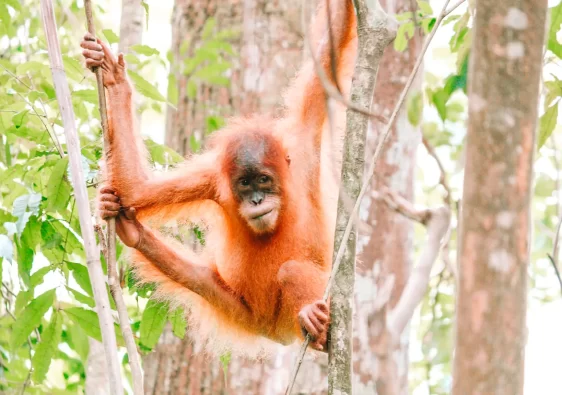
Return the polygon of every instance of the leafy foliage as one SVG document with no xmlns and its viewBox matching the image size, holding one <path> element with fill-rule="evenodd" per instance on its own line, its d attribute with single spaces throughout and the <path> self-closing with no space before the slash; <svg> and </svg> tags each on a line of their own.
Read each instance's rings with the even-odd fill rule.
<svg viewBox="0 0 562 395">
<path fill-rule="evenodd" d="M 62 376 L 65 390 L 75 394 L 83 391 L 86 359 L 89 351 L 88 336 L 101 342 L 101 333 L 87 267 L 66 152 L 66 146 L 58 104 L 56 99 L 41 21 L 39 0 L 7 0 L 0 2 L 0 261 L 1 299 L 5 316 L 0 316 L 0 392 L 20 392 L 25 384 L 26 393 L 58 393 L 53 386 Z M 79 45 L 85 18 L 82 1 L 62 0 L 54 3 L 64 67 L 69 82 L 81 147 L 82 167 L 88 186 L 89 197 L 93 200 L 96 186 L 103 181 L 98 164 L 102 156 L 101 135 L 95 79 L 82 63 Z M 190 86 L 197 89 L 200 84 L 229 84 L 225 76 L 231 66 L 228 59 L 234 52 L 229 43 L 232 32 L 221 31 L 210 18 L 202 33 L 206 42 L 195 50 L 195 58 L 184 63 L 170 55 L 167 61 L 158 50 L 146 45 L 135 45 L 126 57 L 131 79 L 141 96 L 139 111 L 163 111 L 163 106 L 173 104 L 175 82 L 171 80 L 167 99 L 152 81 L 156 72 L 170 73 L 169 60 L 191 73 Z M 168 312 L 168 306 L 149 299 L 154 289 L 148 284 L 139 288 L 129 275 L 124 278 L 125 292 L 141 303 L 129 306 L 133 330 L 140 347 L 147 352 L 156 345 L 165 324 L 170 321 L 176 336 L 184 338 L 187 327 L 183 309 Z M 181 161 L 182 157 L 169 148 L 146 138 L 147 147 L 155 167 L 170 167 Z M 115 29 L 103 25 L 100 36 L 112 44 L 120 41 Z M 223 125 L 223 119 L 210 114 L 207 122 L 209 133 Z M 95 5 L 94 15 L 103 21 L 105 10 Z M 125 345 L 116 323 L 118 345 Z M 142 2 L 148 21 L 148 3 Z M 57 375 L 51 371 L 56 365 Z"/>
</svg>

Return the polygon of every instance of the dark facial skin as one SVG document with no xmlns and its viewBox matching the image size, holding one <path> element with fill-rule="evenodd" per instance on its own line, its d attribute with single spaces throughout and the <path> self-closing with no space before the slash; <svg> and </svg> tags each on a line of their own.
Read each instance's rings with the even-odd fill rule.
<svg viewBox="0 0 562 395">
<path fill-rule="evenodd" d="M 265 166 L 262 161 L 265 154 L 264 144 L 257 143 L 256 145 L 246 146 L 240 149 L 237 154 L 235 170 L 231 176 L 231 186 L 234 194 L 239 203 L 239 213 L 254 233 L 259 234 L 272 233 L 276 228 L 281 204 L 280 195 L 280 188 L 276 172 L 272 169 Z"/>
</svg>

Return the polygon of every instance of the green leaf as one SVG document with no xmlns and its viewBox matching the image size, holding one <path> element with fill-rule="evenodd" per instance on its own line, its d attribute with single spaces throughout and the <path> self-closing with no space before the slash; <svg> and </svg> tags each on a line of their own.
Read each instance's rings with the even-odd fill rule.
<svg viewBox="0 0 562 395">
<path fill-rule="evenodd" d="M 395 40 L 394 41 L 394 49 L 399 52 L 400 52 L 404 51 L 407 47 L 408 40 L 407 33 L 410 29 L 414 27 L 412 22 L 406 22 L 408 23 L 401 24 L 398 29 Z"/>
<path fill-rule="evenodd" d="M 5 235 L 0 235 L 0 258 L 5 258 L 10 261 L 12 261 L 13 257 L 13 248 L 12 241 Z"/>
<path fill-rule="evenodd" d="M 16 223 L 18 234 L 21 234 L 24 230 L 27 223 L 32 215 L 37 215 L 39 206 L 42 198 L 41 194 L 32 193 L 20 196 L 14 200 L 12 210 L 12 214 L 19 219 Z"/>
<path fill-rule="evenodd" d="M 210 37 L 216 25 L 216 19 L 213 17 L 209 17 L 205 22 L 205 24 L 202 30 L 201 37 L 205 40 Z"/>
<path fill-rule="evenodd" d="M 74 98 L 76 98 L 81 100 L 87 102 L 97 105 L 98 103 L 98 97 L 97 90 L 93 89 L 84 89 L 82 90 L 77 90 L 72 92 L 73 99 Z"/>
<path fill-rule="evenodd" d="M 562 81 L 556 80 L 554 81 L 545 81 L 546 94 L 545 97 L 545 106 L 550 106 L 555 99 L 559 97 L 562 97 Z"/>
<path fill-rule="evenodd" d="M 149 4 L 144 1 L 145 0 L 141 1 L 141 4 L 145 10 L 146 16 L 146 29 L 148 29 L 149 15 Z"/>
<path fill-rule="evenodd" d="M 44 70 L 48 70 L 48 65 L 35 61 L 27 61 L 27 62 L 19 64 L 16 69 L 16 74 L 19 75 L 26 75 L 28 72 L 33 74 L 40 73 Z"/>
<path fill-rule="evenodd" d="M 146 306 L 142 316 L 140 330 L 140 343 L 151 350 L 156 345 L 165 325 L 167 319 L 168 309 L 167 304 L 150 299 Z"/>
<path fill-rule="evenodd" d="M 68 316 L 72 321 L 82 328 L 87 335 L 101 342 L 102 340 L 101 334 L 101 330 L 99 320 L 97 313 L 93 311 L 78 307 L 72 307 L 63 310 Z M 118 345 L 122 346 L 124 343 L 122 336 L 119 330 L 115 332 Z M 119 327 L 114 324 L 115 329 Z"/>
<path fill-rule="evenodd" d="M 30 274 L 33 263 L 34 257 L 34 251 L 26 245 L 22 243 L 16 243 L 17 251 L 18 273 L 20 277 L 26 285 L 31 286 Z"/>
<path fill-rule="evenodd" d="M 81 82 L 84 77 L 84 69 L 80 62 L 73 58 L 63 54 L 63 63 L 66 74 L 73 80 L 77 82 Z"/>
<path fill-rule="evenodd" d="M 39 326 L 42 318 L 53 304 L 55 296 L 55 288 L 39 296 L 30 302 L 30 304 L 26 307 L 13 325 L 12 335 L 10 344 L 13 350 L 21 345 L 35 328 Z"/>
<path fill-rule="evenodd" d="M 538 140 L 537 144 L 537 148 L 540 149 L 551 135 L 556 125 L 558 117 L 558 102 L 552 106 L 548 108 L 540 119 Z"/>
<path fill-rule="evenodd" d="M 430 6 L 429 2 L 420 0 L 417 0 L 417 3 L 421 12 L 425 15 L 432 15 L 433 13 L 432 7 Z"/>
<path fill-rule="evenodd" d="M 29 93 L 28 98 L 31 103 L 33 103 L 37 100 L 48 100 L 48 96 L 43 92 L 33 90 Z"/>
<path fill-rule="evenodd" d="M 43 242 L 42 249 L 50 249 L 55 248 L 60 246 L 62 242 L 62 234 L 58 233 L 51 223 L 47 222 L 42 222 L 41 227 L 41 235 Z"/>
<path fill-rule="evenodd" d="M 66 208 L 67 205 L 70 198 L 70 187 L 65 177 L 66 170 L 68 166 L 68 155 L 66 157 L 59 159 L 54 167 L 48 182 L 46 192 L 47 193 L 48 205 L 47 209 L 50 211 L 57 211 L 59 212 Z"/>
<path fill-rule="evenodd" d="M 432 97 L 432 101 L 434 104 L 439 114 L 440 118 L 444 121 L 447 117 L 447 108 L 446 106 L 449 95 L 448 97 L 447 93 L 443 90 L 437 90 L 439 91 L 433 93 Z"/>
<path fill-rule="evenodd" d="M 160 53 L 158 50 L 146 45 L 134 45 L 129 48 L 131 49 L 137 53 L 142 55 L 149 56 L 155 55 L 159 55 Z"/>
<path fill-rule="evenodd" d="M 207 130 L 206 128 L 206 133 L 209 134 L 213 133 L 213 132 L 218 130 L 224 126 L 225 124 L 224 120 L 222 117 L 214 116 L 208 116 L 206 120 Z"/>
<path fill-rule="evenodd" d="M 5 3 L 13 8 L 15 9 L 13 10 L 20 11 L 21 9 L 21 5 L 19 1 L 21 0 L 4 0 Z"/>
<path fill-rule="evenodd" d="M 78 302 L 85 304 L 90 307 L 93 308 L 95 307 L 95 301 L 90 297 L 83 294 L 82 293 L 67 286 L 66 289 L 75 297 Z"/>
<path fill-rule="evenodd" d="M 67 338 L 67 342 L 70 347 L 78 353 L 82 360 L 86 360 L 88 356 L 89 352 L 89 346 L 88 337 L 81 328 L 77 325 L 67 325 L 67 327 L 69 338 Z"/>
<path fill-rule="evenodd" d="M 173 164 L 182 162 L 184 159 L 183 157 L 172 149 L 164 145 L 159 144 L 148 138 L 145 142 L 148 150 L 152 158 L 155 163 L 164 164 Z"/>
<path fill-rule="evenodd" d="M 422 20 L 421 24 L 425 34 L 429 34 L 432 30 L 436 22 L 436 18 L 427 18 Z"/>
<path fill-rule="evenodd" d="M 119 37 L 110 29 L 103 29 L 102 32 L 106 39 L 109 43 L 110 44 L 118 43 L 119 41 Z"/>
<path fill-rule="evenodd" d="M 223 370 L 224 378 L 226 382 L 227 379 L 228 367 L 231 361 L 231 352 L 229 351 L 220 356 L 220 360 Z"/>
<path fill-rule="evenodd" d="M 423 98 L 421 92 L 417 92 L 411 96 L 409 101 L 408 108 L 408 119 L 413 126 L 418 126 L 421 120 L 423 113 Z"/>
<path fill-rule="evenodd" d="M 25 307 L 33 298 L 34 294 L 34 289 L 30 289 L 26 291 L 20 290 L 16 297 L 15 304 L 15 310 L 14 312 L 17 317 L 20 313 Z"/>
<path fill-rule="evenodd" d="M 71 271 L 74 278 L 78 284 L 88 295 L 93 296 L 93 292 L 91 283 L 89 277 L 88 271 L 86 266 L 76 263 L 67 261 L 66 264 Z"/>
<path fill-rule="evenodd" d="M 12 121 L 14 125 L 16 128 L 20 128 L 22 125 L 26 115 L 28 114 L 29 110 L 26 109 L 16 114 L 12 117 Z"/>
<path fill-rule="evenodd" d="M 178 308 L 173 311 L 169 313 L 169 319 L 172 325 L 172 330 L 175 336 L 181 339 L 183 339 L 186 333 L 187 327 L 187 322 L 183 308 Z"/>
<path fill-rule="evenodd" d="M 81 327 L 86 334 L 91 337 L 101 342 L 102 341 L 99 320 L 97 313 L 91 310 L 87 310 L 83 308 L 79 307 L 72 307 L 63 310 L 74 323 Z"/>
<path fill-rule="evenodd" d="M 167 97 L 169 102 L 175 105 L 177 105 L 178 99 L 178 91 L 177 80 L 174 73 L 170 73 L 168 77 L 168 88 Z"/>
<path fill-rule="evenodd" d="M 557 34 L 560 30 L 560 27 L 562 23 L 562 2 L 557 5 L 557 6 L 550 8 L 550 23 L 548 37 L 547 48 L 552 52 L 559 58 L 562 58 L 562 45 L 558 42 L 557 38 Z"/>
<path fill-rule="evenodd" d="M 150 83 L 138 74 L 133 71 L 129 70 L 128 73 L 136 88 L 139 93 L 148 98 L 159 101 L 166 102 L 165 98 L 158 90 L 154 85 Z"/>
<path fill-rule="evenodd" d="M 30 286 L 33 288 L 42 283 L 43 281 L 44 276 L 51 271 L 51 267 L 49 265 L 38 270 L 32 275 L 31 274 L 30 282 Z"/>
<path fill-rule="evenodd" d="M 414 14 L 410 11 L 406 12 L 405 12 L 398 14 L 396 14 L 395 17 L 398 22 L 404 22 L 409 20 L 412 19 L 413 15 Z"/>
<path fill-rule="evenodd" d="M 54 355 L 60 341 L 62 330 L 62 318 L 58 312 L 54 311 L 52 315 L 50 323 L 43 332 L 41 336 L 41 340 L 36 349 L 32 359 L 33 373 L 33 379 L 35 383 L 41 383 L 45 378 Z"/>
</svg>

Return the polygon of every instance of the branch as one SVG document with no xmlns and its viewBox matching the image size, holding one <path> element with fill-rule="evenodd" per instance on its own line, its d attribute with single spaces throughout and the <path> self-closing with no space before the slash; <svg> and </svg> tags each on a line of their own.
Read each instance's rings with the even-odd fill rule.
<svg viewBox="0 0 562 395">
<path fill-rule="evenodd" d="M 553 246 L 553 250 L 552 254 L 548 254 L 548 257 L 552 264 L 555 271 L 555 274 L 559 282 L 562 292 L 562 279 L 560 271 L 558 267 L 559 243 L 560 234 L 562 226 L 562 216 L 559 220 L 554 238 Z"/>
<path fill-rule="evenodd" d="M 399 206 L 403 209 L 406 209 L 409 218 L 417 217 L 419 222 L 425 225 L 427 229 L 427 240 L 420 257 L 419 262 L 414 268 L 411 274 L 399 300 L 394 309 L 389 313 L 387 327 L 394 338 L 398 338 L 404 330 L 414 311 L 424 297 L 429 283 L 431 270 L 441 248 L 441 242 L 449 229 L 451 212 L 448 206 L 442 206 L 437 208 L 418 210 L 414 209 L 410 203 L 406 206 Z M 401 204 L 405 202 L 403 198 Z"/>
<path fill-rule="evenodd" d="M 422 142 L 427 151 L 429 155 L 433 157 L 440 171 L 440 177 L 439 182 L 445 190 L 445 195 L 443 198 L 446 204 L 449 206 L 451 205 L 451 190 L 448 184 L 447 178 L 447 174 L 443 165 L 436 152 L 434 147 L 431 144 L 426 138 L 425 136 L 422 136 Z"/>
<path fill-rule="evenodd" d="M 92 284 L 109 373 L 111 394 L 122 395 L 123 391 L 120 368 L 117 352 L 117 345 L 112 316 L 99 256 L 99 250 L 95 240 L 88 197 L 81 162 L 80 146 L 70 92 L 63 65 L 59 43 L 52 0 L 41 0 L 42 17 L 50 61 L 54 85 L 63 123 L 70 163 L 72 181 L 75 189 L 75 196 L 86 254 L 88 272 Z"/>
<path fill-rule="evenodd" d="M 558 280 L 562 291 L 562 277 L 557 264 L 555 260 L 551 254 L 547 254 L 547 255 L 549 259 L 552 264 L 555 271 L 555 274 Z"/>
<path fill-rule="evenodd" d="M 376 387 L 379 395 L 394 394 L 399 393 L 397 367 L 392 357 L 394 348 L 417 307 L 425 295 L 429 282 L 432 268 L 441 248 L 441 241 L 447 232 L 450 222 L 450 210 L 448 206 L 444 206 L 433 209 L 417 209 L 408 201 L 388 191 L 383 191 L 382 198 L 390 208 L 409 218 L 424 224 L 427 228 L 427 241 L 418 263 L 410 275 L 398 302 L 393 310 L 389 312 L 389 301 L 395 276 L 383 276 L 379 282 L 379 289 L 375 300 L 376 308 L 370 319 L 377 323 L 374 327 L 373 340 L 374 348 L 377 358 L 377 371 L 375 377 Z"/>
<path fill-rule="evenodd" d="M 107 253 L 108 253 L 106 240 L 101 226 L 95 224 L 94 228 L 98 235 L 102 248 L 102 252 L 108 264 L 109 284 L 110 292 L 115 302 L 122 334 L 124 339 L 129 358 L 133 382 L 133 391 L 135 395 L 142 395 L 145 393 L 136 391 L 144 391 L 143 386 L 143 374 L 140 363 L 140 358 L 131 326 L 126 304 L 125 304 L 122 292 L 121 285 L 115 266 L 110 267 Z"/>
<path fill-rule="evenodd" d="M 125 302 L 124 302 L 116 265 L 116 240 L 115 219 L 112 218 L 107 221 L 107 248 L 106 257 L 109 287 L 117 308 L 121 330 L 125 341 L 128 353 L 133 383 L 133 391 L 135 395 L 144 395 L 143 380 L 143 374 L 138 353 L 130 324 Z M 103 144 L 105 157 L 109 148 L 109 136 L 107 110 L 102 68 L 98 67 L 95 71 L 96 76 L 100 115 L 104 142 Z M 96 35 L 92 12 L 91 0 L 85 0 L 84 3 L 88 28 L 88 31 L 95 37 Z M 102 233 L 100 240 L 104 239 Z"/>
</svg>

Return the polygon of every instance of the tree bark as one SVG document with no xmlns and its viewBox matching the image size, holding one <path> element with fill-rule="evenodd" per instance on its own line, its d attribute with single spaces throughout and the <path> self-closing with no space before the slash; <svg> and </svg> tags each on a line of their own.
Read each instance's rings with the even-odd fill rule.
<svg viewBox="0 0 562 395">
<path fill-rule="evenodd" d="M 363 199 L 360 214 L 360 226 L 357 244 L 357 253 L 361 264 L 357 265 L 356 277 L 354 332 L 354 368 L 356 391 L 361 394 L 375 394 L 376 362 L 376 338 L 373 333 L 375 322 L 371 319 L 375 311 L 375 299 L 379 279 L 393 274 L 395 280 L 389 304 L 390 308 L 394 308 L 408 279 L 412 263 L 413 237 L 413 223 L 408 219 L 390 210 L 387 205 L 375 202 L 373 194 L 367 194 Z M 406 105 L 400 111 L 391 133 L 389 140 L 384 147 L 372 183 L 372 191 L 379 191 L 385 187 L 389 187 L 399 195 L 410 201 L 414 200 L 414 173 L 416 162 L 416 149 L 421 139 L 420 128 L 411 125 L 408 120 Z M 394 51 L 393 47 L 387 47 L 380 65 L 374 97 L 373 111 L 388 118 L 392 112 L 418 57 L 422 44 L 421 34 L 416 34 L 410 41 L 407 49 L 403 52 Z M 400 394 L 408 394 L 408 359 L 409 331 L 406 330 L 394 351 L 392 357 L 396 364 L 399 381 Z M 381 0 L 381 5 L 389 15 L 412 11 L 416 4 L 409 0 Z M 379 138 L 384 129 L 384 125 L 372 120 L 367 134 L 366 157 L 372 157 Z M 418 73 L 411 92 L 420 91 L 422 73 Z"/>
<path fill-rule="evenodd" d="M 206 122 L 208 116 L 215 115 L 224 117 L 251 113 L 272 111 L 282 100 L 281 93 L 296 72 L 302 60 L 303 38 L 301 22 L 301 0 L 276 1 L 258 0 L 235 0 L 227 2 L 215 0 L 176 0 L 172 20 L 172 50 L 173 58 L 172 71 L 177 82 L 178 96 L 177 110 L 168 108 L 166 128 L 166 144 L 184 155 L 191 152 L 190 140 L 192 135 L 201 144 L 208 132 Z M 200 353 L 196 339 L 187 334 L 184 340 L 177 339 L 167 327 L 155 350 L 144 359 L 146 393 L 163 394 L 272 394 L 282 394 L 287 384 L 290 366 L 294 359 L 292 349 L 282 348 L 270 361 L 262 362 L 233 359 L 228 366 L 225 378 L 220 361 Z M 188 78 L 181 73 L 177 65 L 190 55 L 201 41 L 201 29 L 209 17 L 214 17 L 220 30 L 237 29 L 241 34 L 232 41 L 233 50 L 241 56 L 233 60 L 229 87 L 200 85 L 194 99 L 187 97 Z M 303 393 L 312 394 L 325 392 L 326 373 L 322 365 L 308 359 L 303 366 L 306 372 L 296 386 Z M 188 37 L 190 42 L 188 53 L 181 53 L 180 48 Z M 309 16 L 316 2 L 308 2 Z"/>
<path fill-rule="evenodd" d="M 352 319 L 356 252 L 356 229 L 354 225 L 346 242 L 346 247 L 340 267 L 335 274 L 330 303 L 331 313 L 329 353 L 329 394 L 352 395 L 353 376 Z M 357 16 L 358 50 L 351 88 L 351 101 L 360 108 L 371 109 L 377 76 L 384 50 L 395 39 L 396 31 L 394 23 L 381 8 L 378 1 L 354 1 Z M 356 201 L 359 197 L 363 182 L 365 148 L 369 117 L 348 108 L 346 118 L 346 132 L 344 144 L 341 178 L 341 189 L 350 201 Z M 339 256 L 339 247 L 344 239 L 345 230 L 348 226 L 348 222 L 354 214 L 349 212 L 345 206 L 343 196 L 339 196 L 334 247 L 334 257 Z M 334 270 L 337 270 L 337 258 L 334 259 Z"/>
<path fill-rule="evenodd" d="M 547 0 L 477 0 L 474 24 L 474 35 L 469 74 L 469 113 L 461 229 L 459 246 L 460 279 L 457 312 L 453 391 L 454 395 L 487 394 L 523 394 L 524 350 L 526 340 L 526 323 L 527 271 L 531 225 L 530 212 L 532 169 L 540 79 L 547 8 Z"/>
<path fill-rule="evenodd" d="M 128 52 L 131 46 L 140 44 L 142 43 L 143 23 L 145 16 L 145 11 L 141 4 L 141 0 L 122 0 L 122 7 L 120 25 L 120 31 L 119 52 L 126 53 Z"/>
<path fill-rule="evenodd" d="M 209 115 L 227 116 L 272 111 L 282 98 L 281 93 L 295 74 L 302 59 L 302 28 L 300 22 L 301 1 L 234 0 L 227 3 L 216 0 L 176 0 L 172 20 L 172 51 L 174 62 L 171 68 L 177 82 L 178 94 L 177 110 L 170 109 L 167 114 L 166 133 L 166 144 L 182 154 L 190 153 L 190 139 L 192 134 L 201 143 L 208 132 L 205 121 Z M 201 41 L 201 32 L 206 20 L 214 16 L 220 29 L 236 29 L 239 33 L 238 37 L 232 40 L 233 47 L 240 56 L 234 59 L 230 78 L 231 82 L 228 87 L 204 85 L 200 86 L 194 99 L 190 99 L 187 94 L 187 83 L 189 77 L 182 74 L 177 65 L 190 55 Z M 189 50 L 184 54 L 180 53 L 181 44 L 188 38 L 190 39 Z"/>
</svg>

